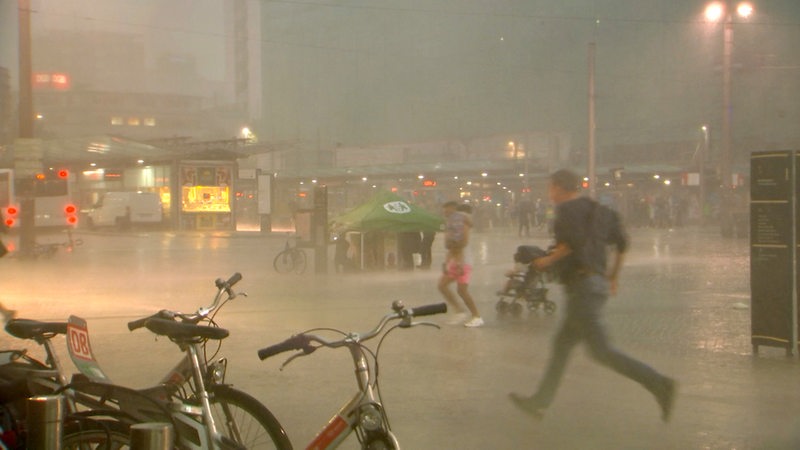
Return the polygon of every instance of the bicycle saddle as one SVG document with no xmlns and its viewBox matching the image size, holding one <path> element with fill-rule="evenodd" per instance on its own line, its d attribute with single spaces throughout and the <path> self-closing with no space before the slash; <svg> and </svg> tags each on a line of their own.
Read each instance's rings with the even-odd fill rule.
<svg viewBox="0 0 800 450">
<path fill-rule="evenodd" d="M 8 333 L 20 339 L 34 339 L 49 334 L 66 334 L 67 330 L 67 322 L 42 322 L 34 320 L 24 319 L 13 319 L 7 323 L 5 328 Z"/>
<path fill-rule="evenodd" d="M 146 321 L 145 326 L 152 332 L 156 334 L 165 336 L 175 340 L 184 340 L 198 338 L 221 340 L 229 335 L 228 330 L 217 327 L 178 322 L 170 320 L 155 318 L 151 318 Z"/>
</svg>

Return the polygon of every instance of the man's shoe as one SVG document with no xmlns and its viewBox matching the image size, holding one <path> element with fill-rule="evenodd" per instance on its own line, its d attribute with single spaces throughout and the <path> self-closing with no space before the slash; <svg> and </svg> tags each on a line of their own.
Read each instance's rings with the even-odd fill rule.
<svg viewBox="0 0 800 450">
<path fill-rule="evenodd" d="M 677 382 L 673 379 L 665 377 L 661 389 L 656 396 L 657 400 L 662 412 L 661 419 L 665 422 L 669 422 L 674 404 L 677 388 Z"/>
<path fill-rule="evenodd" d="M 484 320 L 480 317 L 473 317 L 473 318 L 465 323 L 464 324 L 465 327 L 471 328 L 480 327 L 484 325 Z"/>
<path fill-rule="evenodd" d="M 543 417 L 546 406 L 537 401 L 534 397 L 526 397 L 516 393 L 510 393 L 509 398 L 516 407 L 535 418 L 540 419 Z"/>
</svg>

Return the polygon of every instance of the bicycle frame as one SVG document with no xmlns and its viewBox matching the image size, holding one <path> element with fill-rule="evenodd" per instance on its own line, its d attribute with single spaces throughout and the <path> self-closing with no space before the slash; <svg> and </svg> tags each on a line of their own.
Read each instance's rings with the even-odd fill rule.
<svg viewBox="0 0 800 450">
<path fill-rule="evenodd" d="M 336 449 L 355 429 L 359 434 L 359 441 L 364 442 L 367 438 L 366 433 L 377 433 L 382 437 L 389 439 L 396 449 L 400 449 L 398 441 L 389 428 L 381 402 L 376 396 L 370 381 L 370 370 L 367 361 L 358 343 L 348 345 L 355 367 L 355 375 L 360 389 L 330 420 L 305 449 L 312 450 Z"/>
<path fill-rule="evenodd" d="M 335 449 L 349 436 L 352 431 L 356 431 L 361 447 L 367 450 L 373 442 L 380 441 L 396 450 L 400 449 L 399 443 L 392 432 L 379 395 L 375 389 L 377 385 L 377 370 L 375 380 L 371 378 L 372 373 L 363 346 L 363 342 L 379 335 L 390 320 L 401 319 L 400 323 L 383 334 L 384 336 L 396 327 L 407 328 L 417 325 L 429 325 L 439 328 L 436 324 L 424 322 L 412 322 L 413 317 L 447 312 L 446 304 L 430 305 L 407 310 L 400 301 L 395 301 L 392 306 L 394 313 L 384 316 L 375 328 L 365 334 L 343 333 L 346 338 L 336 341 L 329 341 L 316 335 L 303 333 L 296 335 L 281 343 L 259 350 L 258 355 L 262 360 L 286 351 L 295 350 L 303 350 L 284 361 L 282 368 L 298 357 L 308 355 L 321 346 L 332 348 L 347 347 L 354 363 L 358 391 L 329 421 L 306 448 L 308 450 L 320 450 Z M 376 365 L 378 356 L 377 351 L 373 355 Z M 313 347 L 312 343 L 321 344 Z"/>
<path fill-rule="evenodd" d="M 225 360 L 221 359 L 213 364 L 211 370 L 200 356 L 202 350 L 202 343 L 180 345 L 186 355 L 165 375 L 157 386 L 141 391 L 142 394 L 163 402 L 168 402 L 170 417 L 181 432 L 177 434 L 177 443 L 180 448 L 195 450 L 226 448 L 236 448 L 221 444 L 223 437 L 218 431 L 212 414 L 206 382 L 206 373 L 214 373 L 221 369 L 220 377 L 224 377 Z M 88 331 L 84 327 L 85 337 L 85 350 L 76 365 L 82 373 L 92 381 L 99 383 L 109 383 L 108 378 L 97 378 L 99 366 L 91 351 Z M 183 386 L 191 382 L 191 392 L 197 396 L 200 406 L 190 403 L 188 399 L 176 394 L 183 390 Z M 70 354 L 76 359 L 74 345 L 69 345 Z"/>
<path fill-rule="evenodd" d="M 61 394 L 64 398 L 68 421 L 96 420 L 119 421 L 124 419 L 114 403 L 82 391 L 68 381 L 66 372 L 51 340 L 59 334 L 67 334 L 69 329 L 68 323 L 54 322 L 41 322 L 25 319 L 13 319 L 8 321 L 6 329 L 13 337 L 33 340 L 43 348 L 45 353 L 44 362 L 27 355 L 27 350 L 10 350 L 3 353 L 9 353 L 8 364 L 23 360 L 24 364 L 15 369 L 12 365 L 9 370 L 20 370 L 24 374 L 29 395 Z M 11 400 L 6 405 L 13 410 L 14 418 L 24 423 L 25 417 L 24 409 L 20 411 L 20 400 Z"/>
<path fill-rule="evenodd" d="M 163 310 L 150 317 L 130 322 L 127 327 L 131 330 L 145 326 L 156 334 L 168 336 L 186 354 L 161 380 L 159 394 L 166 396 L 165 400 L 170 400 L 171 417 L 177 428 L 177 445 L 181 448 L 193 450 L 214 449 L 237 449 L 241 447 L 220 432 L 219 427 L 213 415 L 209 388 L 216 385 L 223 385 L 228 360 L 222 358 L 210 364 L 205 360 L 204 353 L 205 339 L 221 339 L 228 335 L 226 330 L 217 337 L 202 338 L 195 336 L 174 337 L 169 331 L 157 327 L 159 321 L 175 324 L 174 319 L 182 319 L 184 324 L 195 324 L 206 318 L 219 307 L 224 293 L 229 294 L 226 301 L 237 297 L 230 288 L 241 279 L 241 274 L 235 273 L 227 282 L 220 279 L 215 281 L 218 291 L 211 305 L 207 307 L 201 307 L 195 314 L 186 314 Z M 228 405 L 223 405 L 224 415 L 229 416 Z M 223 425 L 234 427 L 234 434 L 236 424 L 232 422 Z M 185 395 L 189 390 L 191 395 Z"/>
</svg>

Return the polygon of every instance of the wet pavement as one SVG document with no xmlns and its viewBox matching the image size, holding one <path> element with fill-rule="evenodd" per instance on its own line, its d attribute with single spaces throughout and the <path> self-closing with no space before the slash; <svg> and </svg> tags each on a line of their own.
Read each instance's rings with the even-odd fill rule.
<svg viewBox="0 0 800 450">
<path fill-rule="evenodd" d="M 522 240 L 509 230 L 475 233 L 472 246 L 476 264 L 471 290 L 487 323 L 477 330 L 445 324 L 447 317 L 434 317 L 442 329 L 418 327 L 393 331 L 381 347 L 380 385 L 392 426 L 404 449 L 800 449 L 800 359 L 786 357 L 783 349 L 764 348 L 754 357 L 750 342 L 748 242 L 721 239 L 713 228 L 676 230 L 632 229 L 632 246 L 621 280 L 620 293 L 608 302 L 606 319 L 613 342 L 621 349 L 680 381 L 672 422 L 662 423 L 656 402 L 643 388 L 593 362 L 581 348 L 575 352 L 555 402 L 540 422 L 514 409 L 506 397 L 509 392 L 531 393 L 545 365 L 551 339 L 563 309 L 560 286 L 550 284 L 550 296 L 559 306 L 555 316 L 526 312 L 518 318 L 496 316 L 494 292 L 501 288 L 517 244 L 548 245 L 544 232 Z M 330 327 L 348 331 L 368 331 L 398 298 L 413 306 L 442 301 L 436 290 L 437 271 L 388 271 L 341 275 L 277 275 L 272 267 L 272 258 L 284 246 L 284 235 L 146 232 L 126 234 L 79 233 L 85 244 L 74 251 L 35 261 L 0 260 L 5 280 L 0 300 L 23 317 L 45 320 L 64 320 L 71 313 L 87 318 L 96 357 L 115 382 L 141 388 L 156 382 L 180 357 L 177 348 L 165 339 L 156 339 L 145 330 L 127 332 L 126 322 L 165 308 L 190 312 L 212 300 L 214 280 L 237 271 L 245 276 L 238 287 L 250 294 L 225 305 L 215 320 L 232 332 L 220 351 L 230 359 L 228 381 L 264 402 L 283 424 L 296 447 L 301 449 L 356 390 L 349 354 L 344 350 L 321 350 L 280 370 L 282 356 L 259 362 L 255 350 L 312 327 Z M 3 333 L 1 347 L 36 349 L 33 342 L 20 342 Z M 441 236 L 434 242 L 434 268 L 443 260 Z M 342 448 L 357 448 L 354 436 Z"/>
</svg>

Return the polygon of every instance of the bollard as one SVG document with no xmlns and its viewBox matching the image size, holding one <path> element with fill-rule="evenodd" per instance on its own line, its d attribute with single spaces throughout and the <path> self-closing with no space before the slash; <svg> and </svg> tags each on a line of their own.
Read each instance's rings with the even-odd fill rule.
<svg viewBox="0 0 800 450">
<path fill-rule="evenodd" d="M 173 433 L 172 425 L 165 423 L 144 423 L 132 425 L 130 429 L 130 450 L 168 450 L 172 449 Z"/>
<path fill-rule="evenodd" d="M 57 395 L 50 396 L 37 396 L 29 398 L 27 402 L 27 415 L 28 429 L 27 450 L 60 450 L 63 430 L 64 408 L 63 396 Z"/>
</svg>

